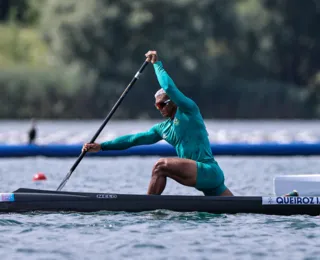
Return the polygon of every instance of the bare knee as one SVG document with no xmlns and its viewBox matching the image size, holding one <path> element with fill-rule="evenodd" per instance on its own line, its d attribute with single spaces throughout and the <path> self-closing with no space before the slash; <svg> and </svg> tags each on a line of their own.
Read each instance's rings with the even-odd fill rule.
<svg viewBox="0 0 320 260">
<path fill-rule="evenodd" d="M 155 164 L 153 168 L 152 175 L 155 176 L 153 175 L 160 176 L 162 175 L 167 171 L 168 167 L 168 160 L 166 158 L 162 158 L 158 160 Z"/>
</svg>

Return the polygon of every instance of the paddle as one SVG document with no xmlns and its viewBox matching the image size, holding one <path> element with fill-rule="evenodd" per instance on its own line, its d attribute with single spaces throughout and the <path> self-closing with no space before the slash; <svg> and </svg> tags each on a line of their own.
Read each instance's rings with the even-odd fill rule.
<svg viewBox="0 0 320 260">
<path fill-rule="evenodd" d="M 95 134 L 90 141 L 90 143 L 94 143 L 94 142 L 107 123 L 110 119 L 123 100 L 126 95 L 134 84 L 139 78 L 139 76 L 143 71 L 148 64 L 148 63 L 149 62 L 145 61 L 140 68 L 133 78 L 120 97 L 111 110 L 98 130 Z M 57 189 L 57 191 L 60 191 L 65 185 L 68 180 L 71 176 L 73 172 L 87 152 L 83 151 L 78 158 L 66 176 Z"/>
</svg>

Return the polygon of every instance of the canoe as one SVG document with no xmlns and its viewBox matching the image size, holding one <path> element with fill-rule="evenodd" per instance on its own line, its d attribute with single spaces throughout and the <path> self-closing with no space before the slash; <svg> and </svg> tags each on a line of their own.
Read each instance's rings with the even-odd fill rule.
<svg viewBox="0 0 320 260">
<path fill-rule="evenodd" d="M 231 214 L 246 213 L 261 214 L 284 215 L 295 215 L 299 214 L 316 215 L 320 215 L 320 197 L 306 197 L 242 196 L 225 197 L 207 196 L 160 195 L 121 194 L 109 193 L 95 193 L 79 192 L 57 191 L 21 188 L 11 193 L 0 193 L 0 213 L 6 213 L 15 212 L 19 213 L 39 211 L 46 212 L 96 212 L 101 211 L 122 212 L 139 212 L 159 210 L 167 210 L 181 212 L 205 212 L 217 214 Z"/>
</svg>

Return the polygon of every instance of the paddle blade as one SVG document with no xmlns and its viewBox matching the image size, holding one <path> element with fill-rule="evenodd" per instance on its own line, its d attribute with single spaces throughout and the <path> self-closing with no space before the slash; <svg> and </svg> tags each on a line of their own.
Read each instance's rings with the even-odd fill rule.
<svg viewBox="0 0 320 260">
<path fill-rule="evenodd" d="M 69 171 L 69 172 L 65 178 L 61 183 L 57 189 L 57 191 L 58 191 L 62 190 L 66 183 L 70 177 L 72 173 L 72 171 Z"/>
</svg>

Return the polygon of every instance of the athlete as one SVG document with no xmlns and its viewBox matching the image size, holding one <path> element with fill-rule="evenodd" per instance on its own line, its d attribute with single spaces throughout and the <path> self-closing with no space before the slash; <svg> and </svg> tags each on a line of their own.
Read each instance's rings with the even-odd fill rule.
<svg viewBox="0 0 320 260">
<path fill-rule="evenodd" d="M 145 54 L 147 61 L 152 63 L 161 89 L 156 92 L 155 97 L 155 106 L 166 120 L 153 126 L 149 131 L 119 137 L 113 140 L 104 142 L 100 144 L 96 143 L 88 143 L 84 144 L 82 150 L 88 152 L 97 152 L 101 150 L 123 150 L 133 146 L 153 144 L 163 139 L 176 148 L 178 158 L 162 158 L 157 161 L 153 167 L 151 179 L 147 193 L 151 195 L 160 195 L 165 188 L 167 177 L 172 179 L 183 185 L 193 187 L 202 192 L 207 196 L 233 196 L 232 192 L 224 185 L 224 174 L 217 162 L 213 157 L 208 136 L 204 122 L 198 107 L 194 101 L 187 97 L 178 89 L 173 81 L 163 67 L 162 62 L 158 60 L 158 56 L 156 51 L 149 51 Z"/>
</svg>

